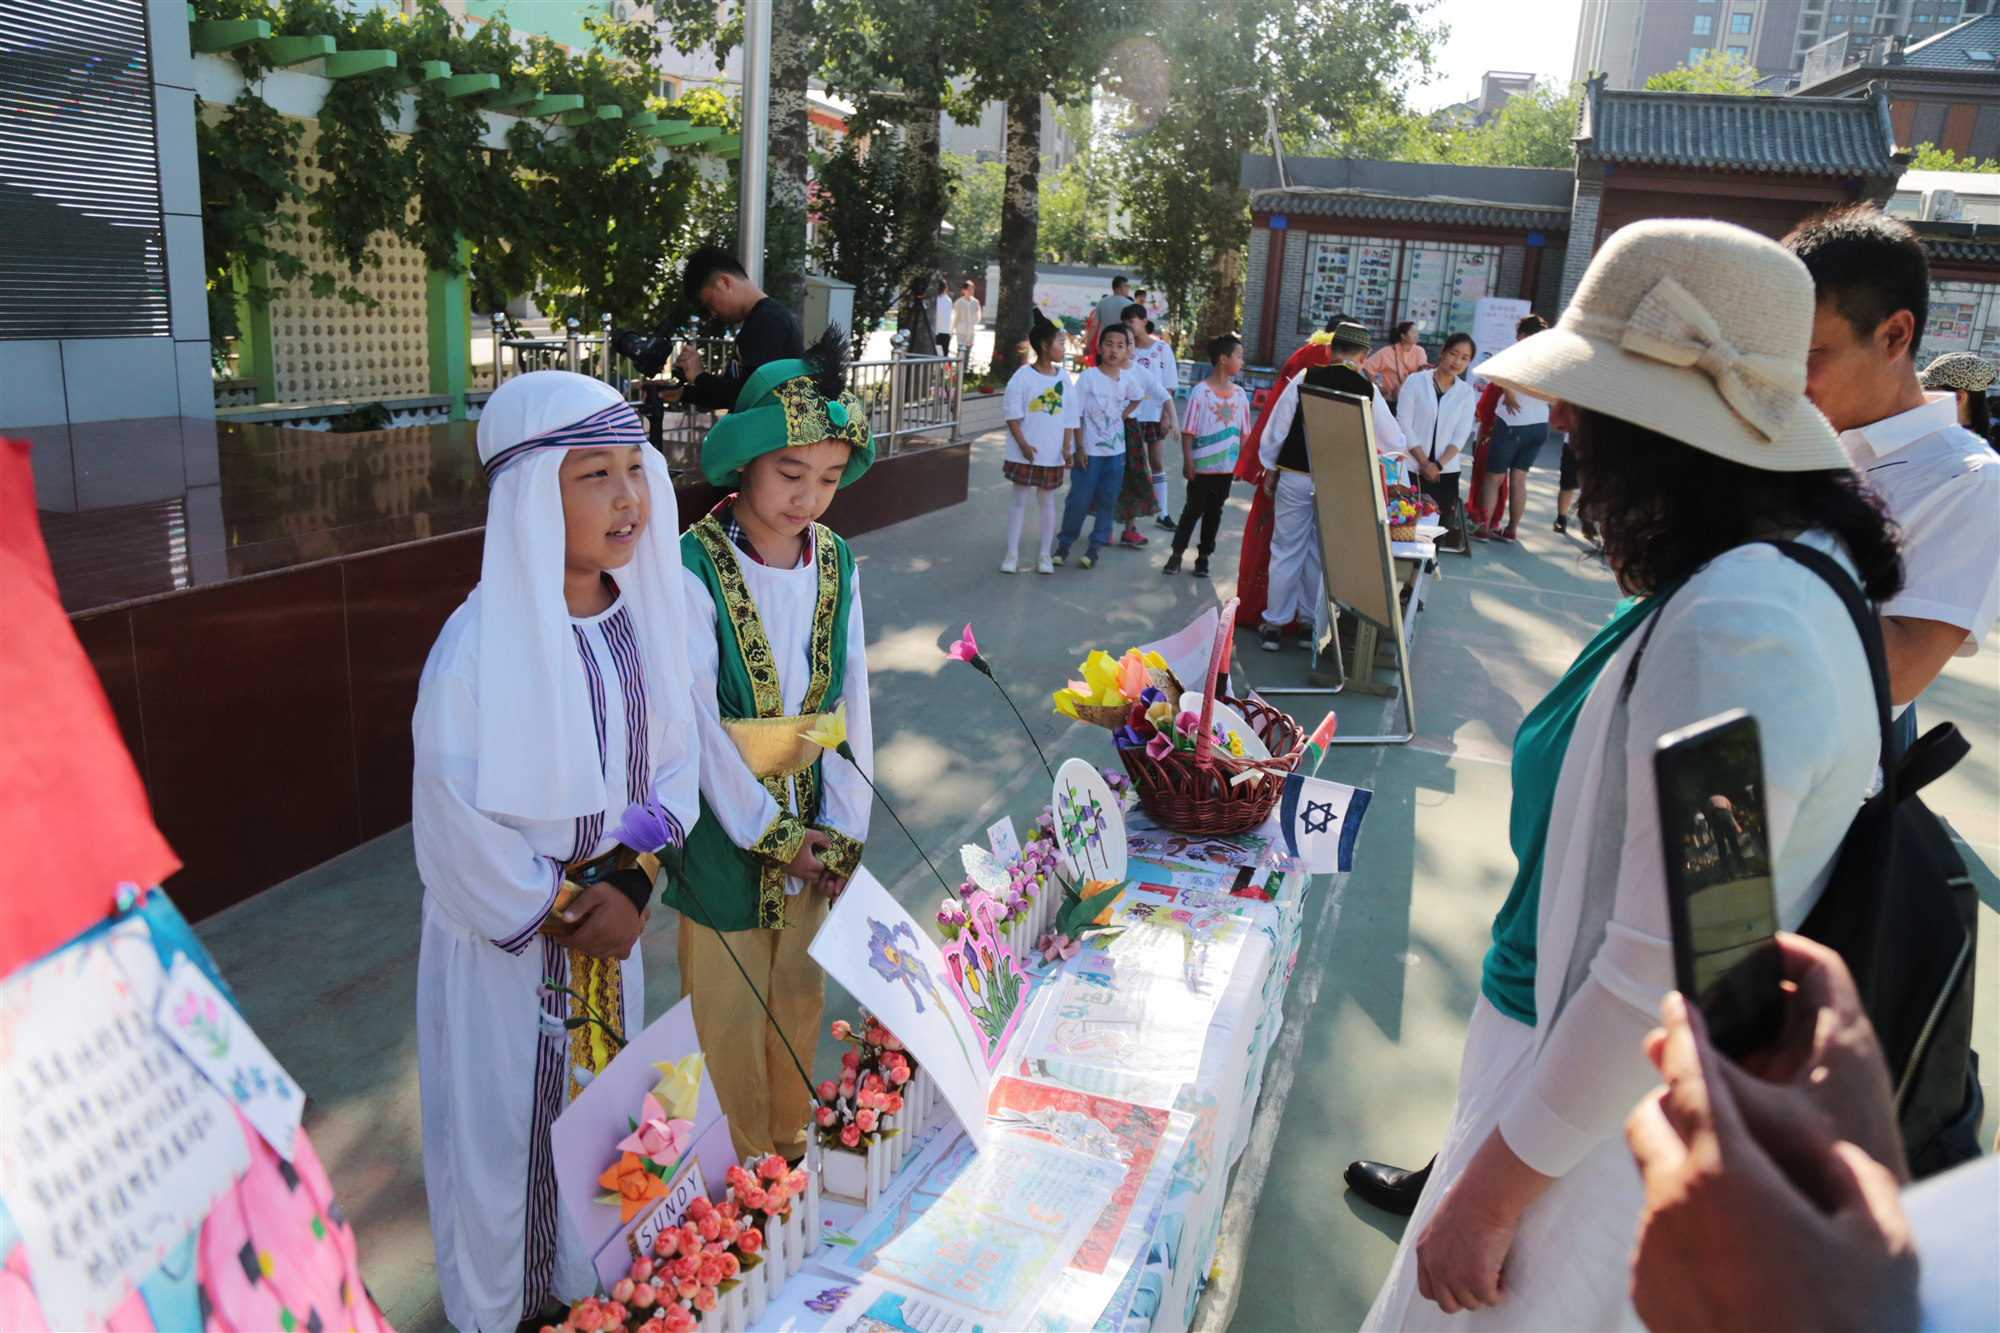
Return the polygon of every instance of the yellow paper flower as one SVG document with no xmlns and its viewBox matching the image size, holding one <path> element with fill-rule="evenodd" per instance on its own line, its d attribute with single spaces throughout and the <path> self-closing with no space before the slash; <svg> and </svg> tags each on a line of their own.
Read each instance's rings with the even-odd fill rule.
<svg viewBox="0 0 2000 1333">
<path fill-rule="evenodd" d="M 1169 664 L 1159 652 L 1155 651 L 1143 654 L 1142 660 L 1145 666 L 1149 668 L 1164 670 L 1169 669 Z"/>
<path fill-rule="evenodd" d="M 843 700 L 832 714 L 822 714 L 817 718 L 813 729 L 800 733 L 802 738 L 811 741 L 825 749 L 837 751 L 847 742 L 847 728 L 845 714 L 845 701 Z"/>
<path fill-rule="evenodd" d="M 1119 662 L 1101 649 L 1092 652 L 1081 667 L 1085 682 L 1089 688 L 1091 695 L 1089 702 L 1102 705 L 1116 704 L 1124 699 L 1121 689 Z"/>
<path fill-rule="evenodd" d="M 1082 699 L 1075 693 L 1068 689 L 1054 691 L 1053 698 L 1054 711 L 1061 715 L 1078 720 L 1077 702 L 1089 702 L 1087 698 Z"/>
<path fill-rule="evenodd" d="M 657 1062 L 654 1066 L 661 1074 L 661 1078 L 651 1094 L 659 1103 L 668 1119 L 693 1120 L 695 1113 L 704 1056 L 698 1052 L 675 1062 Z"/>
<path fill-rule="evenodd" d="M 1163 700 L 1153 704 L 1146 713 L 1147 720 L 1155 726 L 1163 730 L 1169 728 L 1174 716 L 1173 707 L 1167 702 Z"/>
<path fill-rule="evenodd" d="M 1228 733 L 1228 749 L 1233 756 L 1240 757 L 1244 755 L 1244 746 L 1238 734 L 1233 730 Z"/>
</svg>

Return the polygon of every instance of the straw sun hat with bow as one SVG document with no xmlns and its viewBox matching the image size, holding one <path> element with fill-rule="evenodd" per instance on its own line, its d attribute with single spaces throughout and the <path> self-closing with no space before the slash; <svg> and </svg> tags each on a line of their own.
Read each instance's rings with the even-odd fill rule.
<svg viewBox="0 0 2000 1333">
<path fill-rule="evenodd" d="M 1558 325 L 1502 350 L 1480 366 L 1480 374 L 1511 389 L 1560 400 L 1635 424 L 1755 469 L 1784 472 L 1847 468 L 1850 464 L 1830 425 L 1805 396 L 1807 355 L 1815 309 L 1814 285 L 1803 263 L 1775 242 L 1737 226 L 1712 220 L 1652 219 L 1616 231 L 1594 258 Z"/>
</svg>

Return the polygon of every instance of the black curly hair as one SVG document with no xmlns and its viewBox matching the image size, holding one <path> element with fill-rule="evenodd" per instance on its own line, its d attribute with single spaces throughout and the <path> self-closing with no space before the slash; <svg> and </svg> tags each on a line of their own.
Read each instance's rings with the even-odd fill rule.
<svg viewBox="0 0 2000 1333">
<path fill-rule="evenodd" d="M 1894 526 L 1857 474 L 1848 468 L 1782 473 L 1750 467 L 1616 417 L 1575 407 L 1576 424 L 1569 437 L 1577 465 L 1582 514 L 1599 525 L 1600 550 L 1626 593 L 1650 593 L 1683 579 L 1729 549 L 1783 533 L 1823 528 L 1839 539 L 1856 568 L 1864 593 L 1879 604 L 1902 589 L 1903 573 Z"/>
</svg>

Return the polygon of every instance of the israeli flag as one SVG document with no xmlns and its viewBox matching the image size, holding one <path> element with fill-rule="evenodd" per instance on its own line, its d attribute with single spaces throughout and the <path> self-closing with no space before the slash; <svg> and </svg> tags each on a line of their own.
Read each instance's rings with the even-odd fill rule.
<svg viewBox="0 0 2000 1333">
<path fill-rule="evenodd" d="M 1370 791 L 1294 773 L 1286 777 L 1278 811 L 1279 832 L 1287 854 L 1303 862 L 1311 873 L 1344 873 L 1352 870 L 1354 851 L 1363 817 L 1372 796 Z"/>
</svg>

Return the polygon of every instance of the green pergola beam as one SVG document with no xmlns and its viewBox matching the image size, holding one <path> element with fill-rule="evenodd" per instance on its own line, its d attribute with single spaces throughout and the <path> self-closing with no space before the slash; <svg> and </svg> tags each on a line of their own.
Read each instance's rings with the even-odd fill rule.
<svg viewBox="0 0 2000 1333">
<path fill-rule="evenodd" d="M 731 157 L 740 153 L 741 143 L 741 134 L 726 134 L 709 141 L 702 150 L 711 155 L 721 157 Z"/>
<path fill-rule="evenodd" d="M 642 133 L 657 139 L 661 139 L 683 133 L 691 127 L 691 122 L 680 120 L 657 120 L 643 127 Z"/>
<path fill-rule="evenodd" d="M 397 53 L 392 50 L 362 50 L 358 51 L 339 51 L 325 58 L 324 73 L 329 80 L 353 77 L 396 67 L 398 63 Z"/>
<path fill-rule="evenodd" d="M 641 111 L 626 119 L 627 127 L 636 130 L 644 129 L 656 123 L 658 119 L 657 113 L 650 111 Z"/>
<path fill-rule="evenodd" d="M 491 109 L 500 109 L 521 106 L 537 101 L 542 95 L 539 89 L 532 87 L 516 87 L 506 91 L 497 93 L 486 98 L 483 105 Z"/>
<path fill-rule="evenodd" d="M 623 115 L 622 107 L 616 104 L 610 104 L 565 112 L 560 118 L 562 124 L 569 126 L 577 126 L 596 121 L 621 119 Z"/>
<path fill-rule="evenodd" d="M 720 137 L 723 132 L 720 127 L 710 126 L 693 126 L 675 135 L 661 139 L 665 147 L 677 147 L 706 142 Z"/>
<path fill-rule="evenodd" d="M 410 79 L 413 84 L 419 84 L 439 81 L 451 77 L 451 65 L 443 61 L 422 61 L 410 68 Z"/>
<path fill-rule="evenodd" d="M 264 53 L 273 66 L 286 67 L 301 64 L 313 59 L 333 55 L 336 49 L 335 38 L 324 35 L 284 36 L 270 38 L 264 42 Z"/>
<path fill-rule="evenodd" d="M 243 47 L 271 36 L 270 22 L 263 20 L 202 20 L 191 24 L 190 45 L 194 51 L 202 53 L 222 53 Z"/>
<path fill-rule="evenodd" d="M 453 75 L 443 81 L 442 90 L 447 99 L 455 99 L 498 91 L 500 85 L 497 73 Z"/>
<path fill-rule="evenodd" d="M 581 109 L 585 99 L 579 94 L 559 94 L 544 96 L 523 107 L 520 114 L 530 117 L 544 117 Z"/>
</svg>

